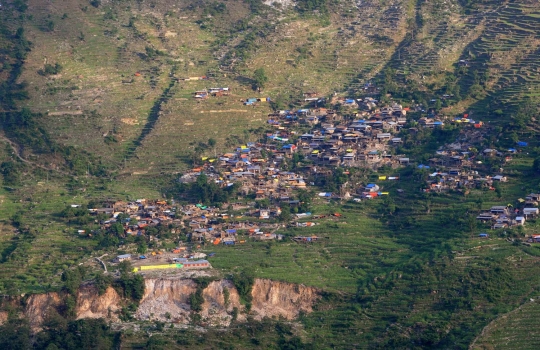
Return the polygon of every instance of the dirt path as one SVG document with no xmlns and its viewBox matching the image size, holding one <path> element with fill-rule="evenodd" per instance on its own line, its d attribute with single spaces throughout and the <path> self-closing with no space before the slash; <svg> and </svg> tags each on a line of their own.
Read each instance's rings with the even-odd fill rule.
<svg viewBox="0 0 540 350">
<path fill-rule="evenodd" d="M 71 175 L 61 170 L 60 170 L 47 167 L 28 160 L 22 157 L 21 152 L 21 148 L 15 143 L 7 138 L 3 135 L 0 135 L 0 140 L 5 142 L 6 143 L 10 146 L 17 157 L 19 159 L 24 163 L 30 165 L 30 166 L 40 168 L 47 171 L 53 171 L 59 173 L 63 175 Z"/>
</svg>

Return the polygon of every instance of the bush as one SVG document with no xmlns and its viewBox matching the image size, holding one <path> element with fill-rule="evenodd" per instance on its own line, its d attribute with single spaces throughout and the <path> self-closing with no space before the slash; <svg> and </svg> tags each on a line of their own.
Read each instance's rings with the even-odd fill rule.
<svg viewBox="0 0 540 350">
<path fill-rule="evenodd" d="M 44 68 L 39 70 L 38 69 L 38 74 L 43 75 L 41 76 L 46 76 L 59 74 L 62 70 L 63 68 L 59 63 L 55 63 L 54 65 L 49 64 L 45 64 Z"/>
<path fill-rule="evenodd" d="M 84 267 L 80 266 L 72 270 L 67 270 L 63 272 L 62 276 L 62 280 L 64 283 L 64 290 L 70 294 L 75 296 L 86 273 Z"/>
<path fill-rule="evenodd" d="M 243 270 L 243 271 L 232 276 L 232 280 L 238 292 L 241 299 L 245 304 L 250 303 L 252 298 L 251 293 L 252 288 L 254 284 L 254 276 L 252 272 L 247 270 Z"/>
<path fill-rule="evenodd" d="M 195 293 L 190 294 L 189 301 L 192 310 L 196 312 L 198 312 L 202 311 L 202 306 L 204 302 L 204 298 L 202 294 L 203 289 L 199 287 L 197 289 Z"/>
<path fill-rule="evenodd" d="M 135 301 L 140 301 L 144 295 L 145 286 L 144 278 L 140 275 L 127 274 L 122 276 L 120 280 L 120 284 L 124 291 L 124 295 L 129 298 Z"/>
</svg>

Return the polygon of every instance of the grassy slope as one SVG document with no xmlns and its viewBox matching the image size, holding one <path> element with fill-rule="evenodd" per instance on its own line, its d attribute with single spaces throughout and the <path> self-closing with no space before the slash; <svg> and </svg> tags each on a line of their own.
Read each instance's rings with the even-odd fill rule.
<svg viewBox="0 0 540 350">
<path fill-rule="evenodd" d="M 483 331 L 481 336 L 477 339 L 472 347 L 474 349 L 537 349 L 540 345 L 540 340 L 536 332 L 531 332 L 531 325 L 537 317 L 540 309 L 536 298 L 516 309 L 508 313 L 501 316 L 489 324 Z"/>
<path fill-rule="evenodd" d="M 100 198 L 159 197 L 154 181 L 156 174 L 181 171 L 192 142 L 214 137 L 218 140 L 218 150 L 226 149 L 227 138 L 234 134 L 242 137 L 245 127 L 256 129 L 262 125 L 269 107 L 246 108 L 237 100 L 255 95 L 244 82 L 255 68 L 264 66 L 271 80 L 262 94 L 280 97 L 287 103 L 297 98 L 302 90 L 317 90 L 324 94 L 355 85 L 355 78 L 362 81 L 373 76 L 390 59 L 396 63 L 394 44 L 383 45 L 372 40 L 375 33 L 388 36 L 396 43 L 402 42 L 407 22 L 418 11 L 426 13 L 439 2 L 394 1 L 380 11 L 375 0 L 366 3 L 357 16 L 331 16 L 330 26 L 315 19 L 300 19 L 295 15 L 276 26 L 274 35 L 258 40 L 259 46 L 236 70 L 220 72 L 213 82 L 181 82 L 174 84 L 166 97 L 162 94 L 171 82 L 170 71 L 180 77 L 216 72 L 219 63 L 213 53 L 214 34 L 194 23 L 201 13 L 177 9 L 165 2 L 156 8 L 123 5 L 114 8 L 117 19 L 105 19 L 106 8 L 81 10 L 87 2 L 45 3 L 31 0 L 29 11 L 35 18 L 26 24 L 28 38 L 35 44 L 26 62 L 22 80 L 29 82 L 31 99 L 24 104 L 36 111 L 74 111 L 80 105 L 84 115 L 45 117 L 42 122 L 58 142 L 85 148 L 114 166 L 124 167 L 122 173 L 141 173 L 105 185 L 94 179 L 78 179 L 76 188 L 87 189 L 68 191 L 62 178 L 43 181 L 45 174 L 32 174 L 13 192 L 2 189 L 0 213 L 3 221 L 0 249 L 11 257 L 2 266 L 2 292 L 38 291 L 58 283 L 59 270 L 86 260 L 91 242 L 76 239 L 55 216 L 65 205 Z M 344 212 L 341 220 L 326 219 L 314 228 L 289 230 L 290 234 L 315 233 L 330 239 L 314 245 L 299 245 L 289 241 L 273 244 L 262 243 L 206 248 L 217 253 L 212 265 L 224 271 L 254 265 L 257 276 L 308 284 L 336 292 L 341 296 L 321 303 L 320 310 L 305 319 L 308 339 L 325 346 L 346 346 L 350 344 L 390 346 L 389 340 L 415 339 L 426 329 L 444 339 L 447 328 L 462 346 L 498 314 L 516 306 L 530 295 L 535 279 L 538 250 L 515 247 L 501 239 L 478 241 L 460 219 L 467 210 L 477 210 L 476 198 L 483 197 L 483 207 L 502 203 L 491 193 L 474 193 L 469 197 L 443 195 L 430 198 L 431 211 L 428 215 L 426 199 L 418 195 L 412 178 L 386 187 L 394 197 L 398 186 L 406 189 L 407 197 L 395 197 L 399 211 L 393 218 L 381 217 L 380 202 L 347 205 L 341 209 L 331 204 L 315 203 L 315 213 Z M 483 34 L 494 31 L 479 24 L 463 24 L 463 15 L 449 14 L 450 30 L 440 24 L 447 16 L 427 18 L 417 42 L 428 51 L 399 52 L 397 63 L 405 65 L 415 79 L 420 77 L 430 67 L 447 67 L 465 54 L 465 42 L 478 50 L 486 43 L 493 49 L 496 41 Z M 475 289 L 475 309 L 440 310 L 440 304 L 460 293 L 459 289 L 479 278 L 474 271 L 489 271 L 500 264 L 516 288 L 506 288 L 493 300 L 485 299 L 486 289 Z M 190 99 L 191 92 L 211 85 L 231 85 L 234 96 L 197 103 Z M 518 184 L 524 179 L 517 175 L 503 188 L 504 200 L 517 198 L 538 187 L 537 179 Z M 13 237 L 9 217 L 21 210 L 28 225 L 36 230 L 34 237 Z M 231 15 L 215 18 L 219 30 L 247 15 L 244 3 L 227 3 Z M 36 74 L 45 62 L 63 64 L 64 70 L 56 80 Z M 153 106 L 164 96 L 167 100 L 159 105 L 162 113 L 150 130 L 145 130 Z M 168 53 L 147 61 L 138 57 L 148 45 Z M 442 42 L 454 50 L 442 60 L 432 61 Z M 44 32 L 49 13 L 56 24 L 53 32 Z M 531 165 L 530 158 L 513 165 L 518 172 Z M 103 135 L 114 131 L 118 142 L 106 144 Z M 403 16 L 390 13 L 392 5 L 400 5 Z M 416 55 L 417 63 L 399 62 L 409 55 Z M 516 82 L 504 86 L 527 88 L 529 83 Z M 224 47 L 231 48 L 238 39 L 231 35 Z M 383 12 L 398 19 L 380 22 Z M 414 225 L 397 228 L 409 216 Z M 134 28 L 126 27 L 131 16 L 136 16 Z M 161 39 L 159 35 L 168 31 L 178 34 Z M 533 232 L 539 226 L 531 222 L 526 232 Z M 519 17 L 508 14 L 502 25 Z M 306 59 L 299 56 L 304 47 L 309 53 Z M 140 144 L 134 143 L 144 131 L 145 137 Z M 134 78 L 133 84 L 122 84 L 122 80 Z M 532 16 L 535 20 L 534 3 L 530 3 Z M 465 76 L 462 83 L 465 88 L 470 83 Z M 9 153 L 3 152 L 2 159 L 10 159 Z M 496 46 L 504 54 L 506 46 Z M 173 12 L 164 17 L 167 8 Z"/>
</svg>

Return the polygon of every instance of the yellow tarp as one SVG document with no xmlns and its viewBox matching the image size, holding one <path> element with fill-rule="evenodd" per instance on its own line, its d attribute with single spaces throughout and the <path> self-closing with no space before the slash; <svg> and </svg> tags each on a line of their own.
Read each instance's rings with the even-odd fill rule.
<svg viewBox="0 0 540 350">
<path fill-rule="evenodd" d="M 381 180 L 385 180 L 388 178 L 385 176 L 379 176 L 378 179 Z"/>
<path fill-rule="evenodd" d="M 179 268 L 183 268 L 183 264 L 169 264 L 165 265 L 161 265 L 143 266 L 137 267 L 133 269 L 133 272 L 143 271 L 150 270 L 160 269 Z"/>
</svg>

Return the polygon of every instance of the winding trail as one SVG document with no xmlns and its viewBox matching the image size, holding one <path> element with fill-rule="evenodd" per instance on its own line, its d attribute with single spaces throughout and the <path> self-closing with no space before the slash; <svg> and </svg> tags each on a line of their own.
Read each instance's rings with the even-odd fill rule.
<svg viewBox="0 0 540 350">
<path fill-rule="evenodd" d="M 102 258 L 108 255 L 109 254 L 105 254 L 103 255 L 95 258 L 98 262 L 102 264 L 105 273 L 108 273 L 106 264 L 100 259 Z"/>
<path fill-rule="evenodd" d="M 70 174 L 61 170 L 48 167 L 45 166 L 28 160 L 21 155 L 22 152 L 21 147 L 3 135 L 0 135 L 0 140 L 3 141 L 9 145 L 12 149 L 14 153 L 17 157 L 20 160 L 24 163 L 34 167 L 40 168 L 47 171 L 51 171 L 59 173 L 63 175 L 65 175 L 69 176 Z"/>
</svg>

